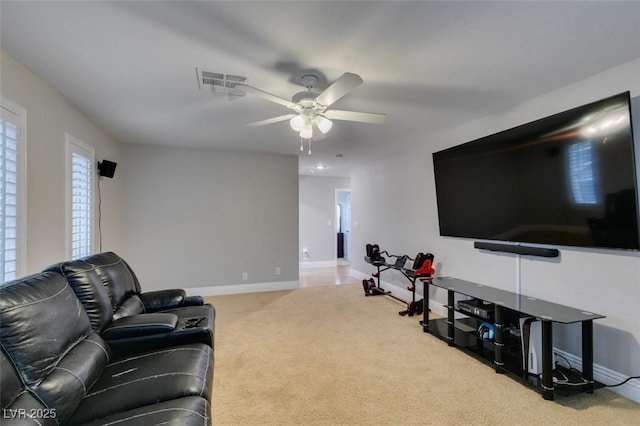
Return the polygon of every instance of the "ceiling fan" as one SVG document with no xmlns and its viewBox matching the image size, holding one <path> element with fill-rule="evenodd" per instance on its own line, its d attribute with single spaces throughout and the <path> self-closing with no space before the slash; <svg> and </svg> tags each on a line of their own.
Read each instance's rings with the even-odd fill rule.
<svg viewBox="0 0 640 426">
<path fill-rule="evenodd" d="M 325 134 L 329 132 L 333 124 L 331 120 L 338 120 L 368 123 L 382 123 L 387 118 L 385 114 L 330 109 L 329 107 L 344 96 L 363 83 L 362 78 L 355 74 L 346 72 L 319 94 L 314 89 L 319 79 L 317 75 L 307 74 L 302 76 L 301 81 L 307 90 L 295 94 L 290 101 L 244 83 L 239 83 L 235 86 L 247 93 L 261 97 L 267 100 L 284 106 L 293 111 L 290 113 L 251 123 L 246 126 L 253 127 L 263 126 L 288 120 L 292 129 L 300 134 L 301 139 L 323 140 Z"/>
</svg>

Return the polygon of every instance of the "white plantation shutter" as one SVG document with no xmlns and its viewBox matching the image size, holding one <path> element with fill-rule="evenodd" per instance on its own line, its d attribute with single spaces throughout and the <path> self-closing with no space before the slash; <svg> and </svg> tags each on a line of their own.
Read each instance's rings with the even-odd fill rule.
<svg viewBox="0 0 640 426">
<path fill-rule="evenodd" d="M 70 185 L 69 191 L 70 213 L 70 232 L 69 236 L 70 244 L 70 258 L 75 259 L 92 254 L 93 232 L 93 199 L 94 195 L 93 186 L 94 153 L 91 147 L 73 138 L 68 136 L 67 140 L 69 149 Z"/>
<path fill-rule="evenodd" d="M 15 279 L 20 274 L 19 267 L 21 253 L 20 248 L 21 242 L 21 217 L 22 179 L 21 160 L 23 139 L 21 126 L 22 120 L 20 116 L 2 106 L 0 121 L 0 213 L 0 272 L 3 281 Z"/>
</svg>

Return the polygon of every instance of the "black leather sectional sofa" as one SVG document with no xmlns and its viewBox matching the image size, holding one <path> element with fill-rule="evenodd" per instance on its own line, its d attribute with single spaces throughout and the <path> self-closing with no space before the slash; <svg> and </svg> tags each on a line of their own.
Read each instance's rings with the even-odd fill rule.
<svg viewBox="0 0 640 426">
<path fill-rule="evenodd" d="M 2 410 L 0 420 L 1 425 L 210 425 L 210 407 L 214 359 L 213 355 L 215 310 L 200 297 L 187 297 L 184 290 L 166 290 L 144 293 L 133 271 L 125 261 L 114 253 L 108 252 L 54 265 L 40 273 L 5 283 L 0 288 L 0 389 Z"/>
</svg>

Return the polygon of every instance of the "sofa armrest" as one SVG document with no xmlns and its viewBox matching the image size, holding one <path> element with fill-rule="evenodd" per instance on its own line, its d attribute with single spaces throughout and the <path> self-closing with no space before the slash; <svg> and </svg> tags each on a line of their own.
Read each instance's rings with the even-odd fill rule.
<svg viewBox="0 0 640 426">
<path fill-rule="evenodd" d="M 121 318 L 113 322 L 102 331 L 101 336 L 106 340 L 116 340 L 157 334 L 170 332 L 174 330 L 178 322 L 178 316 L 171 313 L 149 313 L 130 316 Z"/>
<path fill-rule="evenodd" d="M 183 305 L 187 293 L 181 289 L 169 289 L 167 290 L 163 290 L 147 292 L 139 294 L 139 296 L 145 307 L 146 312 L 153 312 L 161 310 L 171 309 L 179 307 Z"/>
<path fill-rule="evenodd" d="M 184 305 L 187 306 L 202 306 L 205 304 L 204 300 L 205 299 L 201 296 L 195 295 L 197 296 L 187 296 L 184 301 Z"/>
</svg>

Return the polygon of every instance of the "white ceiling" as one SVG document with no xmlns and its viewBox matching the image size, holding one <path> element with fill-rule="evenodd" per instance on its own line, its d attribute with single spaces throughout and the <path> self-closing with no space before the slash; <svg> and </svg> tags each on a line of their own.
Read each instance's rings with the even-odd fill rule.
<svg viewBox="0 0 640 426">
<path fill-rule="evenodd" d="M 383 156 L 410 144 L 431 142 L 428 136 L 504 109 L 612 67 L 640 57 L 640 2 L 382 2 L 340 1 L 300 2 L 184 1 L 144 2 L 122 1 L 90 2 L 45 1 L 17 2 L 1 0 L 1 47 L 65 96 L 101 126 L 122 142 L 190 147 L 212 147 L 300 155 L 300 174 L 306 174 L 317 163 L 327 164 L 328 170 L 316 174 L 347 176 L 352 165 L 370 158 Z M 302 88 L 296 79 L 309 69 L 321 74 L 325 87 L 345 72 L 360 74 L 365 83 L 334 104 L 335 108 L 388 114 L 387 122 L 377 125 L 338 121 L 326 140 L 314 143 L 312 156 L 299 152 L 299 138 L 285 122 L 249 129 L 245 124 L 290 112 L 284 107 L 250 95 L 233 101 L 198 89 L 195 67 L 248 77 L 251 85 L 288 99 Z"/>
</svg>

